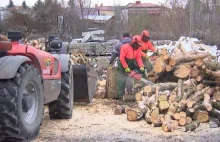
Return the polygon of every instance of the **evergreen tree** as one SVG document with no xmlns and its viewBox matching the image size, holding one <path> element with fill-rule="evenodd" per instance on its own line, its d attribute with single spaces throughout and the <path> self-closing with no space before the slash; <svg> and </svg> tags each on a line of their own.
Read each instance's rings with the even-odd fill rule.
<svg viewBox="0 0 220 142">
<path fill-rule="evenodd" d="M 9 0 L 9 5 L 6 7 L 9 8 L 14 7 L 14 2 L 11 0 Z"/>
<path fill-rule="evenodd" d="M 27 7 L 26 3 L 27 2 L 23 1 L 22 6 L 25 10 Z"/>
</svg>

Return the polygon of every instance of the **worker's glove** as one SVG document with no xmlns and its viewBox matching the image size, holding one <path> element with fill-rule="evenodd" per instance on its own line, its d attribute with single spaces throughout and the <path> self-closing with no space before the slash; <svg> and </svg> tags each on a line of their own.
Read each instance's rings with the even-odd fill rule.
<svg viewBox="0 0 220 142">
<path fill-rule="evenodd" d="M 145 58 L 147 59 L 145 60 L 149 60 L 149 58 L 150 58 L 147 54 Z"/>
<path fill-rule="evenodd" d="M 125 68 L 125 72 L 128 73 L 130 73 L 131 70 L 129 68 Z"/>
<path fill-rule="evenodd" d="M 144 67 L 141 67 L 140 70 L 142 73 L 145 71 Z"/>
</svg>

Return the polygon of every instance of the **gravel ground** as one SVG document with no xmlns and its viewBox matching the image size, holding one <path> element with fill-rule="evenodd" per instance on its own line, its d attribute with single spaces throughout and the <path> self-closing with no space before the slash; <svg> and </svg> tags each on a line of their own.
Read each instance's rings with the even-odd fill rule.
<svg viewBox="0 0 220 142">
<path fill-rule="evenodd" d="M 82 104 L 74 104 L 74 113 L 72 119 L 68 120 L 49 120 L 48 110 L 46 108 L 46 113 L 43 124 L 41 127 L 40 136 L 33 142 L 148 142 L 146 141 L 155 142 L 216 142 L 220 142 L 220 128 L 209 128 L 209 123 L 202 124 L 193 132 L 189 132 L 185 133 L 178 130 L 172 133 L 166 133 L 161 130 L 161 128 L 153 128 L 149 125 L 143 120 L 136 122 L 130 122 L 126 120 L 126 115 L 114 115 L 113 111 L 117 104 L 116 100 L 95 100 L 94 98 L 94 102 L 88 105 Z"/>
</svg>

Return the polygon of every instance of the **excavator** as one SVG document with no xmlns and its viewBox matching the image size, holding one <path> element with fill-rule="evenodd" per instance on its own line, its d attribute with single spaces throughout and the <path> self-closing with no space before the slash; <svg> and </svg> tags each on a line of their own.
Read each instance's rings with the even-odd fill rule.
<svg viewBox="0 0 220 142">
<path fill-rule="evenodd" d="M 21 37 L 21 33 L 13 31 L 9 31 L 7 34 L 11 41 L 3 39 L 0 35 L 0 116 L 0 141 L 30 141 L 34 139 L 38 136 L 41 124 L 42 124 L 44 113 L 44 105 L 48 105 L 50 119 L 71 119 L 73 110 L 73 102 L 86 102 L 88 103 L 92 101 L 95 92 L 97 81 L 97 75 L 94 69 L 89 64 L 81 65 L 72 65 L 70 61 L 70 57 L 62 43 L 64 42 L 57 37 L 50 37 L 48 38 L 46 51 L 40 50 L 28 45 L 18 43 L 18 36 Z"/>
</svg>

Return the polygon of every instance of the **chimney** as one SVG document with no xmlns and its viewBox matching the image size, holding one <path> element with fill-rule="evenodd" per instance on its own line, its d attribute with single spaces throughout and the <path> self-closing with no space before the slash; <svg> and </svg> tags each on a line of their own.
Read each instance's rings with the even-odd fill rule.
<svg viewBox="0 0 220 142">
<path fill-rule="evenodd" d="M 141 4 L 141 1 L 136 1 L 136 5 L 137 5 Z"/>
<path fill-rule="evenodd" d="M 98 4 L 95 4 L 95 8 L 98 8 Z"/>
<path fill-rule="evenodd" d="M 100 7 L 104 6 L 103 5 L 103 3 L 101 3 Z"/>
</svg>

